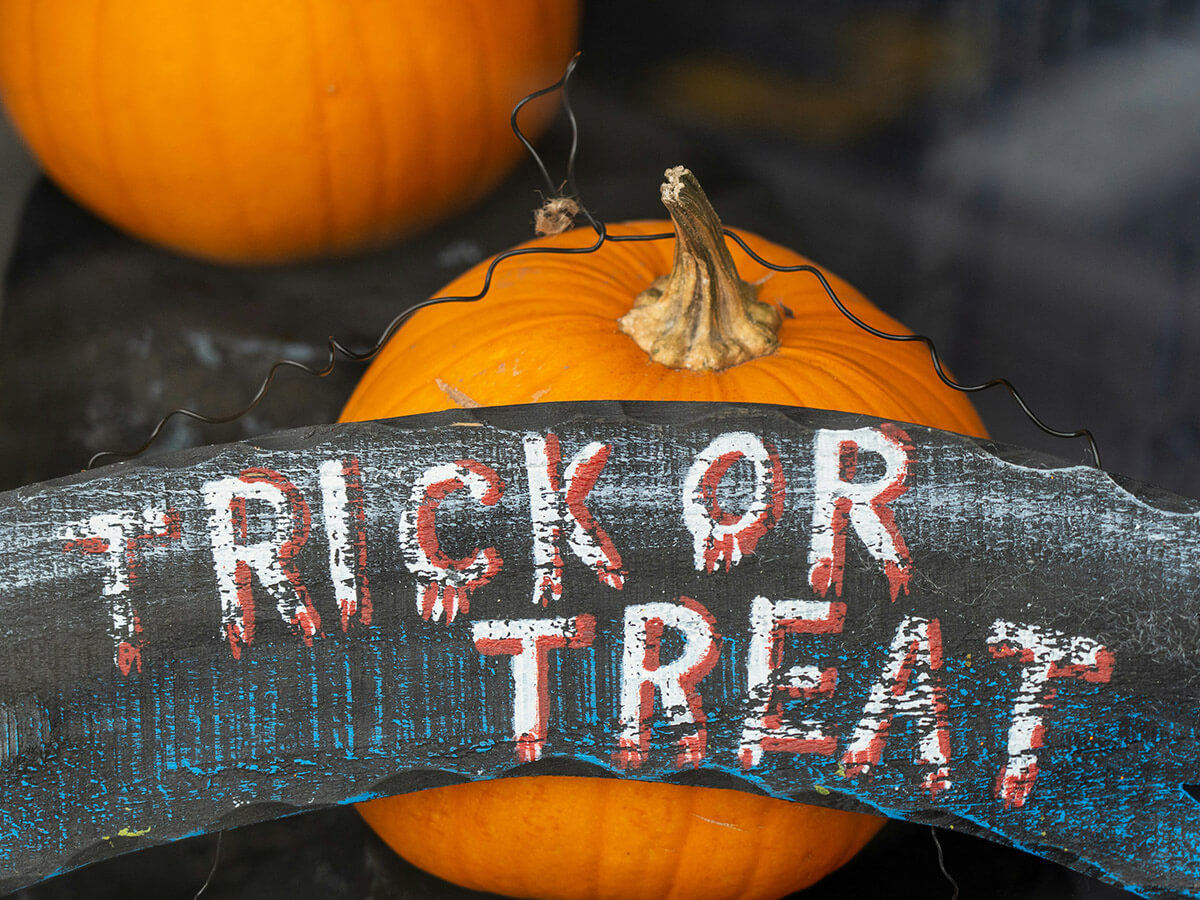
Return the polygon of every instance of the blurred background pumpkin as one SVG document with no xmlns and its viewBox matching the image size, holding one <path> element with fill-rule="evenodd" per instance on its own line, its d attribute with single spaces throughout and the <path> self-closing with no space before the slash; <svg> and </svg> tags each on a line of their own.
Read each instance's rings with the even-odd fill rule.
<svg viewBox="0 0 1200 900">
<path fill-rule="evenodd" d="M 0 94 L 8 113 L 46 172 L 76 200 L 131 234 L 182 252 L 225 262 L 262 263 L 329 255 L 374 246 L 455 213 L 493 187 L 524 152 L 509 132 L 509 112 L 521 97 L 556 80 L 577 44 L 577 0 L 512 0 L 503 4 L 457 0 L 168 0 L 0 0 Z M 550 117 L 555 100 L 532 105 L 521 124 L 536 136 Z"/>
</svg>

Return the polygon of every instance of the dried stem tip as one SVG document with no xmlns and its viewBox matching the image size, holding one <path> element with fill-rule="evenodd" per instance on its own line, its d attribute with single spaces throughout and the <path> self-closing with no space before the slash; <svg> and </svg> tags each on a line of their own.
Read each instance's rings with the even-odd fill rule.
<svg viewBox="0 0 1200 900">
<path fill-rule="evenodd" d="M 560 234 L 574 227 L 574 218 L 580 211 L 580 207 L 577 201 L 569 197 L 554 197 L 546 200 L 540 208 L 535 211 L 535 233 L 539 236 L 552 236 Z"/>
<path fill-rule="evenodd" d="M 673 269 L 636 297 L 633 308 L 617 324 L 655 361 L 673 368 L 701 371 L 719 371 L 774 352 L 779 347 L 778 332 L 782 319 L 773 307 L 756 299 L 757 287 L 740 279 L 725 241 L 722 225 L 694 175 L 684 167 L 669 168 L 660 195 L 675 225 L 676 239 Z"/>
</svg>

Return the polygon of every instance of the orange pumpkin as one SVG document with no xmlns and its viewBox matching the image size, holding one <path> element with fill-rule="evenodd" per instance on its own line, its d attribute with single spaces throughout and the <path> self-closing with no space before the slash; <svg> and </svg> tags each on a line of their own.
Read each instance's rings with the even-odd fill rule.
<svg viewBox="0 0 1200 900">
<path fill-rule="evenodd" d="M 675 241 L 608 243 L 592 255 L 522 255 L 500 263 L 487 296 L 477 303 L 443 304 L 423 310 L 400 330 L 369 369 L 343 413 L 343 421 L 438 411 L 462 404 L 496 405 L 542 401 L 604 399 L 748 401 L 853 411 L 980 436 L 985 430 L 967 399 L 938 381 L 924 345 L 872 338 L 837 311 L 812 275 L 772 273 L 721 236 L 720 223 L 689 172 L 674 169 L 662 191 L 673 222 L 643 222 L 611 227 L 612 234 L 652 234 L 676 229 Z M 613 780 L 541 776 L 465 784 L 372 801 L 359 807 L 366 821 L 400 854 L 433 873 L 466 886 L 520 896 L 568 898 L 772 898 L 807 886 L 848 860 L 881 826 L 883 819 L 731 791 Z M 828 274 L 833 289 L 855 315 L 883 331 L 904 332 L 845 282 Z M 755 252 L 778 265 L 806 264 L 804 257 L 751 235 L 743 235 Z M 442 295 L 472 295 L 482 289 L 484 263 L 447 285 Z M 587 247 L 595 236 L 584 228 L 525 246 Z"/>
<path fill-rule="evenodd" d="M 80 202 L 135 236 L 220 261 L 271 262 L 347 251 L 414 230 L 467 205 L 497 183 L 523 152 L 509 130 L 509 112 L 520 97 L 557 79 L 576 45 L 578 0 L 513 0 L 506 2 L 363 0 L 0 0 L 0 99 L 46 172 Z M 522 125 L 535 134 L 548 119 L 552 103 L 532 103 Z"/>
</svg>

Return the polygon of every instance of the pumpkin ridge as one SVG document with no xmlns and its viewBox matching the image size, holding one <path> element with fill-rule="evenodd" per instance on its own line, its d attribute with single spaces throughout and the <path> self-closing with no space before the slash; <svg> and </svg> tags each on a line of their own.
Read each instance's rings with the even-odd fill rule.
<svg viewBox="0 0 1200 900">
<path fill-rule="evenodd" d="M 735 891 L 737 897 L 750 897 L 753 888 L 758 882 L 760 872 L 765 858 L 765 854 L 753 854 L 749 860 L 744 861 L 741 871 L 741 877 Z M 765 830 L 768 818 L 779 818 L 782 810 L 775 807 L 759 808 L 756 824 L 760 830 Z"/>
<path fill-rule="evenodd" d="M 146 126 L 147 112 L 144 97 L 130 98 L 130 103 L 122 111 L 130 129 L 132 139 L 143 145 L 149 143 Z M 151 204 L 142 224 L 142 233 L 149 233 L 153 231 L 180 230 L 187 227 L 186 223 L 182 225 L 178 222 L 178 217 L 160 205 Z M 146 163 L 146 181 L 148 185 L 157 185 L 163 180 L 158 166 L 152 168 Z M 146 41 L 146 30 L 145 19 L 140 15 L 136 17 L 136 26 L 139 30 L 135 39 L 139 43 Z M 145 80 L 144 67 L 139 60 L 136 64 L 130 61 L 135 70 L 132 77 L 136 81 Z"/>
<path fill-rule="evenodd" d="M 633 271 L 629 266 L 629 261 L 623 257 L 612 258 L 612 253 L 605 254 L 603 247 L 593 253 L 560 253 L 528 254 L 503 261 L 493 274 L 493 283 L 504 273 L 513 274 L 509 269 L 509 262 L 513 263 L 516 271 L 534 264 L 540 274 L 566 276 L 589 287 L 600 282 L 624 290 L 630 281 L 642 281 L 642 273 Z M 646 286 L 656 277 L 652 265 L 646 265 Z M 554 246 L 570 249 L 590 244 L 575 245 L 559 244 Z M 626 308 L 631 298 L 622 296 L 622 311 Z M 612 266 L 614 262 L 623 268 L 614 272 Z"/>
<path fill-rule="evenodd" d="M 697 792 L 688 792 L 677 806 L 677 815 L 679 819 L 679 829 L 681 833 L 673 843 L 679 849 L 674 855 L 673 863 L 668 875 L 664 869 L 664 877 L 668 889 L 662 896 L 668 896 L 673 899 L 679 896 L 677 890 L 680 883 L 680 873 L 685 862 L 686 853 L 685 851 L 694 830 L 693 818 L 696 814 L 695 809 L 700 796 Z"/>
<path fill-rule="evenodd" d="M 480 109 L 486 109 L 492 85 L 494 62 L 490 54 L 488 42 L 482 42 L 472 70 L 475 76 L 475 89 L 471 91 L 471 96 L 481 98 Z M 474 141 L 473 157 L 463 170 L 471 175 L 470 179 L 465 182 L 466 193 L 468 196 L 474 193 L 471 187 L 476 176 L 486 171 L 487 154 L 484 141 Z M 483 0 L 482 9 L 478 0 L 468 0 L 471 7 L 471 17 L 486 33 L 496 30 L 490 17 L 496 7 L 490 0 Z M 472 126 L 467 130 L 469 134 L 485 134 L 486 115 L 480 115 Z"/>
<path fill-rule="evenodd" d="M 412 62 L 410 69 L 413 79 L 417 83 L 414 89 L 410 90 L 407 98 L 419 102 L 422 106 L 421 114 L 412 114 L 412 121 L 422 123 L 422 140 L 429 149 L 422 164 L 426 167 L 423 176 L 435 181 L 441 178 L 442 162 L 447 155 L 445 133 L 441 126 L 441 120 L 429 102 L 430 92 L 430 75 L 425 57 L 415 53 L 411 58 Z M 405 4 L 392 4 L 394 9 L 406 9 L 410 15 L 407 30 L 411 33 L 424 33 L 415 22 L 418 7 Z M 403 193 L 412 194 L 413 188 L 409 188 Z M 420 203 L 420 193 L 414 198 Z"/>
<path fill-rule="evenodd" d="M 317 182 L 320 192 L 318 241 L 321 251 L 326 252 L 331 248 L 336 227 L 338 195 L 333 186 L 331 150 L 328 141 L 318 140 L 319 150 L 316 156 L 319 172 Z M 309 52 L 314 60 L 314 82 L 310 103 L 318 132 L 323 135 L 330 133 L 330 126 L 322 97 L 325 92 L 322 82 L 328 83 L 328 76 L 322 72 L 324 58 L 317 32 L 314 0 L 303 0 L 307 30 Z"/>
<path fill-rule="evenodd" d="M 806 392 L 793 380 L 785 377 L 780 372 L 776 371 L 777 367 L 769 364 L 769 360 L 765 360 L 754 369 L 755 373 L 772 380 L 779 386 L 781 393 L 789 393 L 794 395 L 798 398 L 803 398 Z M 794 366 L 791 367 L 798 370 L 791 373 L 794 378 L 804 378 L 808 384 L 808 393 L 815 393 L 813 385 L 817 382 L 808 365 L 798 367 Z M 788 354 L 778 359 L 792 361 L 792 355 Z M 798 405 L 808 406 L 807 402 Z"/>
<path fill-rule="evenodd" d="M 92 38 L 90 42 L 93 96 L 97 111 L 96 122 L 96 131 L 99 142 L 98 151 L 113 186 L 128 207 L 131 215 L 131 227 L 141 231 L 146 227 L 147 217 L 141 207 L 140 201 L 129 188 L 125 176 L 118 166 L 108 122 L 112 119 L 109 113 L 110 106 L 106 93 L 106 75 L 108 71 L 101 63 L 103 56 L 103 44 L 106 33 L 104 28 L 105 12 L 109 5 L 105 0 L 97 0 L 94 7 L 95 23 L 91 29 Z"/>
<path fill-rule="evenodd" d="M 912 395 L 919 392 L 963 425 L 962 433 L 979 435 L 983 426 L 973 411 L 965 418 L 957 412 L 965 408 L 954 402 L 963 392 L 943 383 L 938 376 L 925 344 L 919 341 L 893 341 L 870 334 L 845 318 L 831 305 L 837 318 L 845 327 L 822 329 L 805 337 L 804 352 L 833 356 L 840 366 L 852 366 L 862 372 L 868 380 L 878 380 L 871 374 L 886 369 L 903 371 L 915 376 L 903 394 L 891 393 L 906 406 L 927 407 L 926 403 L 917 403 Z M 879 323 L 871 323 L 875 328 L 895 334 L 912 335 L 911 331 L 893 320 L 894 327 L 885 328 Z M 791 342 L 785 342 L 784 355 L 795 352 L 798 348 Z"/>
<path fill-rule="evenodd" d="M 367 230 L 371 244 L 385 237 L 380 231 L 380 224 L 384 219 L 383 211 L 386 207 L 385 201 L 390 182 L 385 176 L 387 169 L 386 161 L 390 156 L 391 143 L 383 112 L 384 106 L 378 85 L 380 80 L 369 52 L 358 7 L 353 4 L 349 4 L 345 7 L 349 29 L 366 76 L 359 88 L 363 93 L 374 124 L 374 134 L 378 135 L 379 145 L 370 144 L 371 150 L 372 167 L 375 173 L 374 182 L 377 186 L 377 190 L 369 192 L 369 206 L 366 214 Z"/>
<path fill-rule="evenodd" d="M 203 86 L 198 92 L 205 105 L 204 121 L 211 145 L 213 155 L 222 182 L 235 183 L 239 180 L 235 177 L 224 131 L 219 125 L 216 113 L 220 105 L 213 97 L 214 67 L 207 54 L 199 53 L 200 65 L 204 66 L 199 83 Z M 224 203 L 240 232 L 238 239 L 257 248 L 263 245 L 263 238 L 252 215 L 245 208 L 237 195 L 238 191 L 232 191 L 224 199 Z M 210 9 L 201 0 L 192 4 L 197 11 L 200 30 L 212 41 L 212 30 L 210 19 Z M 206 244 L 211 243 L 212 238 L 206 226 L 202 241 Z"/>
<path fill-rule="evenodd" d="M 916 342 L 891 342 L 863 332 L 869 340 L 860 346 L 854 346 L 848 337 L 843 341 L 833 335 L 824 335 L 830 345 L 840 345 L 835 350 L 833 346 L 813 348 L 809 351 L 838 359 L 839 367 L 856 370 L 863 380 L 872 383 L 878 389 L 877 379 L 872 378 L 872 373 L 886 367 L 899 368 L 898 363 L 916 363 L 917 360 L 897 360 L 893 347 L 905 347 L 904 354 L 916 356 L 915 348 L 924 349 L 924 345 Z M 926 416 L 944 424 L 947 417 L 955 419 L 961 433 L 979 436 L 982 426 L 975 415 L 968 417 L 959 414 L 961 407 L 951 402 L 952 392 L 961 393 L 942 383 L 925 354 L 920 354 L 928 366 L 929 380 L 918 378 L 907 384 L 904 392 L 898 392 L 893 384 L 885 383 L 882 387 L 897 405 L 906 409 L 928 409 L 929 404 L 936 404 L 941 410 L 937 416 Z M 903 366 L 914 375 L 921 371 L 910 366 Z M 867 357 L 878 365 L 872 366 L 863 357 Z M 922 394 L 920 401 L 913 394 Z M 853 345 L 854 353 L 849 352 Z"/>
<path fill-rule="evenodd" d="M 44 133 L 49 144 L 58 146 L 67 143 L 58 136 L 65 130 L 58 126 L 66 124 L 65 117 L 46 115 L 43 98 L 48 94 L 45 75 L 42 67 L 48 62 L 32 50 L 30 70 L 35 113 L 42 119 Z M 58 151 L 48 159 L 48 169 L 52 172 L 61 172 L 91 188 L 85 152 L 81 155 L 77 147 L 75 152 Z M 38 35 L 47 29 L 45 8 L 36 0 L 28 0 L 29 48 L 39 47 Z M 80 188 L 77 194 L 84 195 L 84 188 Z M 72 129 L 68 127 L 65 131 L 69 133 Z M 79 122 L 74 126 L 79 129 Z"/>
</svg>

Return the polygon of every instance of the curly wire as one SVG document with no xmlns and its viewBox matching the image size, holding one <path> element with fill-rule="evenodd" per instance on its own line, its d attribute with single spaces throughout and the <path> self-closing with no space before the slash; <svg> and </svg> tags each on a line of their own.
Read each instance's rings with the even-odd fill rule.
<svg viewBox="0 0 1200 900">
<path fill-rule="evenodd" d="M 494 271 L 499 264 L 517 256 L 537 254 L 586 254 L 596 252 L 607 242 L 632 242 L 674 239 L 674 232 L 632 235 L 610 235 L 605 224 L 591 213 L 579 198 L 575 177 L 575 168 L 579 143 L 578 123 L 570 98 L 570 80 L 581 56 L 577 52 L 568 63 L 562 76 L 556 82 L 521 99 L 511 113 L 510 122 L 514 135 L 534 161 L 551 196 L 559 193 L 545 163 L 519 125 L 518 115 L 528 103 L 557 90 L 561 91 L 561 103 L 570 127 L 571 140 L 566 169 L 565 185 L 569 194 L 578 200 L 580 211 L 597 236 L 593 244 L 582 247 L 520 247 L 505 251 L 492 258 L 486 269 L 482 287 L 476 294 L 434 297 L 415 303 L 391 320 L 371 347 L 362 351 L 352 350 L 332 336 L 328 338 L 325 363 L 318 367 L 290 359 L 275 360 L 250 401 L 240 409 L 225 415 L 208 415 L 183 407 L 174 408 L 160 418 L 145 441 L 138 447 L 123 451 L 111 450 L 96 452 L 85 466 L 89 470 L 107 458 L 131 458 L 140 455 L 156 441 L 169 422 L 178 417 L 213 425 L 227 424 L 246 416 L 258 406 L 268 393 L 279 371 L 285 368 L 296 369 L 316 377 L 326 377 L 334 370 L 339 356 L 353 362 L 366 362 L 377 356 L 392 337 L 416 312 L 441 303 L 473 302 L 482 299 L 490 289 Z M 822 272 L 813 265 L 778 266 L 763 258 L 735 231 L 725 228 L 723 233 L 759 264 L 780 273 L 806 272 L 816 277 L 827 295 L 842 315 L 865 332 L 884 340 L 923 343 L 929 351 L 935 373 L 943 383 L 955 390 L 972 393 L 996 387 L 1006 390 L 1029 420 L 1041 431 L 1056 438 L 1085 438 L 1096 467 L 1101 467 L 1100 455 L 1093 433 L 1086 428 L 1068 432 L 1051 428 L 1033 412 L 1017 389 L 1005 378 L 996 378 L 977 384 L 961 384 L 949 376 L 934 342 L 928 336 L 917 334 L 893 334 L 876 329 L 857 317 L 842 303 Z"/>
<path fill-rule="evenodd" d="M 946 868 L 943 848 L 935 827 L 930 826 L 930 831 L 932 839 L 936 849 L 937 861 L 940 872 L 952 887 L 952 892 L 950 900 L 958 900 L 960 889 L 957 882 Z"/>
<path fill-rule="evenodd" d="M 816 277 L 824 291 L 842 315 L 862 330 L 880 339 L 899 342 L 917 342 L 925 345 L 929 352 L 935 372 L 941 381 L 948 386 L 963 393 L 974 393 L 996 387 L 1005 389 L 1030 421 L 1043 432 L 1056 438 L 1069 439 L 1085 438 L 1096 468 L 1101 466 L 1100 454 L 1093 434 L 1088 428 L 1068 432 L 1052 428 L 1036 415 L 1013 384 L 1006 378 L 994 378 L 977 384 L 962 384 L 947 374 L 943 361 L 932 339 L 923 334 L 897 334 L 885 332 L 875 328 L 859 318 L 843 304 L 821 270 L 812 265 L 777 266 L 770 263 L 754 251 L 740 235 L 730 229 L 724 229 L 725 235 L 732 240 L 756 262 L 778 272 L 806 272 Z"/>
<path fill-rule="evenodd" d="M 558 191 L 541 156 L 519 126 L 518 119 L 519 114 L 525 106 L 534 100 L 558 90 L 562 91 L 564 105 L 567 110 L 572 132 L 571 154 L 568 171 L 572 171 L 574 155 L 576 151 L 578 134 L 574 115 L 569 106 L 565 105 L 567 94 L 567 85 L 577 65 L 580 54 L 577 52 L 568 63 L 563 75 L 554 83 L 525 96 L 515 105 L 510 115 L 510 126 L 516 137 L 538 168 L 547 187 L 548 195 L 556 195 Z"/>
</svg>

